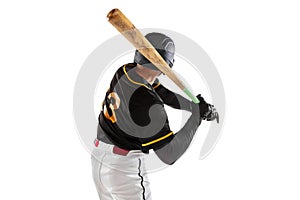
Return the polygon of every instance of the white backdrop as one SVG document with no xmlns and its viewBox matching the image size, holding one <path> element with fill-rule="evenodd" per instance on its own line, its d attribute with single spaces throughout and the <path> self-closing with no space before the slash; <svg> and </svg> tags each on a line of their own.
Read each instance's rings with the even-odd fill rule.
<svg viewBox="0 0 300 200">
<path fill-rule="evenodd" d="M 300 169 L 299 159 L 300 141 L 298 122 L 299 104 L 299 56 L 300 48 L 299 7 L 296 0 L 276 1 L 259 0 L 247 1 L 216 1 L 172 1 L 162 0 L 142 1 L 138 0 L 122 1 L 113 0 L 107 1 L 73 1 L 68 0 L 36 1 L 32 0 L 24 1 L 13 0 L 0 2 L 0 90 L 1 94 L 0 115 L 1 119 L 0 134 L 0 169 L 0 199 L 98 199 L 91 174 L 90 156 L 81 144 L 74 125 L 72 110 L 72 97 L 76 77 L 84 60 L 98 45 L 118 33 L 106 20 L 106 13 L 116 6 L 131 18 L 138 28 L 161 28 L 173 30 L 183 34 L 195 41 L 208 53 L 217 67 L 222 78 L 225 89 L 227 106 L 226 120 L 221 139 L 212 153 L 204 160 L 198 160 L 199 150 L 197 140 L 201 140 L 201 135 L 197 135 L 192 146 L 182 158 L 172 166 L 162 171 L 150 175 L 153 199 L 201 199 L 210 200 L 229 199 L 233 200 L 248 199 L 299 199 Z"/>
</svg>

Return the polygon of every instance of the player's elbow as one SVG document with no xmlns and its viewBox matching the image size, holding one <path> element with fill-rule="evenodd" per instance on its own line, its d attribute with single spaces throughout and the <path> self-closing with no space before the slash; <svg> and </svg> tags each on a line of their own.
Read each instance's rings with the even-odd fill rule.
<svg viewBox="0 0 300 200">
<path fill-rule="evenodd" d="M 162 162 L 168 165 L 173 165 L 176 161 L 177 160 L 171 159 L 160 159 Z"/>
<path fill-rule="evenodd" d="M 177 160 L 169 162 L 165 163 L 168 165 L 173 165 L 176 161 Z"/>
<path fill-rule="evenodd" d="M 168 154 L 164 152 L 165 153 L 160 152 L 156 152 L 157 155 L 160 160 L 164 163 L 168 165 L 173 165 L 176 161 L 177 159 L 176 158 L 171 155 L 173 154 Z"/>
<path fill-rule="evenodd" d="M 168 165 L 173 165 L 176 161 L 177 160 L 165 159 L 161 159 L 160 157 L 160 160 L 164 163 Z"/>
</svg>

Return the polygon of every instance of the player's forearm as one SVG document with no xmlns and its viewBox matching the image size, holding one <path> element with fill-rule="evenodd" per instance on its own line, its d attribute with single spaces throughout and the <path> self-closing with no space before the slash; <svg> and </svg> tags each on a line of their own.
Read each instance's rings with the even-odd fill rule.
<svg viewBox="0 0 300 200">
<path fill-rule="evenodd" d="M 191 111 L 191 103 L 193 103 L 182 96 L 176 93 L 169 90 L 162 85 L 159 85 L 156 89 L 156 91 L 162 99 L 166 105 L 168 105 L 176 109 L 187 110 L 187 111 Z"/>
<path fill-rule="evenodd" d="M 197 129 L 199 126 L 199 116 L 196 115 L 198 114 L 193 114 L 186 123 L 181 130 L 177 132 L 171 142 L 164 146 L 164 147 L 160 149 L 155 151 L 155 152 L 161 160 L 165 163 L 170 165 L 180 158 L 187 149 L 189 146 L 195 134 Z"/>
</svg>

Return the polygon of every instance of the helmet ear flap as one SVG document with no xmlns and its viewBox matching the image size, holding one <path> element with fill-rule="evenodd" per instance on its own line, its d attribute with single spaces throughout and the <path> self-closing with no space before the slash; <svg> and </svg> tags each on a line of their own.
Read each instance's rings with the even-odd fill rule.
<svg viewBox="0 0 300 200">
<path fill-rule="evenodd" d="M 154 65 L 137 50 L 136 49 L 134 59 L 134 63 L 140 64 L 141 65 L 145 65 L 145 64 L 148 66 L 145 66 L 154 70 L 158 70 Z M 171 69 L 173 67 L 175 60 L 173 57 L 172 61 L 166 60 L 165 60 Z"/>
<path fill-rule="evenodd" d="M 153 70 L 160 70 L 158 69 L 146 58 L 137 50 L 135 51 L 134 62 L 143 66 L 149 68 Z"/>
</svg>

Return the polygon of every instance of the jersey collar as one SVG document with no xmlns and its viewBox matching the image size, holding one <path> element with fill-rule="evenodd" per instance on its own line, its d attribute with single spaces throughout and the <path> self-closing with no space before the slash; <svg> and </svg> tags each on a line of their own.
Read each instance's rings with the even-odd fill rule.
<svg viewBox="0 0 300 200">
<path fill-rule="evenodd" d="M 123 71 L 127 78 L 131 83 L 145 87 L 146 87 L 146 88 L 151 90 L 152 86 L 143 78 L 136 73 L 134 69 L 135 69 L 136 65 L 134 66 L 129 66 L 128 64 L 123 66 Z"/>
</svg>

